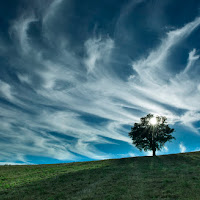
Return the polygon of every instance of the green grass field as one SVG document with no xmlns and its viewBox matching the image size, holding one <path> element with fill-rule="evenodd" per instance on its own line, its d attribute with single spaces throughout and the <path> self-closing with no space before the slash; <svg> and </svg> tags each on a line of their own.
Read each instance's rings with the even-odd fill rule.
<svg viewBox="0 0 200 200">
<path fill-rule="evenodd" d="M 127 200 L 134 199 L 190 199 L 200 199 L 200 152 L 191 152 L 193 153 L 177 154 L 154 157 L 141 157 L 99 161 L 75 163 L 64 164 L 13 166 L 0 166 L 0 199 L 25 199 L 30 200 L 45 199 L 52 200 L 57 199 L 76 200 L 81 199 L 88 200 L 121 199 Z"/>
</svg>

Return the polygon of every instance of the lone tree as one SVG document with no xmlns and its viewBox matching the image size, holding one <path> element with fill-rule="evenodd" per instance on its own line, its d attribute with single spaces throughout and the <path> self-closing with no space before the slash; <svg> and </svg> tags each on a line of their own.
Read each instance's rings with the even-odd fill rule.
<svg viewBox="0 0 200 200">
<path fill-rule="evenodd" d="M 156 117 L 152 114 L 148 114 L 147 116 L 140 119 L 140 123 L 135 123 L 130 132 L 129 135 L 133 141 L 133 143 L 141 152 L 143 148 L 145 152 L 146 151 L 151 150 L 153 151 L 153 156 L 156 156 L 156 150 L 161 150 L 164 145 L 167 141 L 170 141 L 176 138 L 171 135 L 174 131 L 174 129 L 172 129 L 168 126 L 167 122 L 167 118 L 162 116 L 156 116 Z"/>
</svg>

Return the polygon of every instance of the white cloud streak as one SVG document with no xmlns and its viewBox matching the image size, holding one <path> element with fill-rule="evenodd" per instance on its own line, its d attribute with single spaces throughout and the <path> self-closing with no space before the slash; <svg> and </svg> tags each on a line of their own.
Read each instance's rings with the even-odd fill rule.
<svg viewBox="0 0 200 200">
<path fill-rule="evenodd" d="M 181 154 L 182 153 L 186 152 L 186 147 L 182 144 L 184 143 L 180 143 L 179 146 Z"/>
<path fill-rule="evenodd" d="M 33 22 L 37 21 L 37 20 L 33 14 L 28 14 L 26 17 L 26 15 L 21 17 L 19 20 L 14 21 L 14 22 L 10 30 L 10 34 L 15 37 L 16 45 L 17 43 L 18 48 L 21 47 L 22 52 L 25 54 L 29 53 L 31 49 L 31 47 L 29 43 L 29 38 L 27 32 L 29 28 L 29 25 Z"/>
<path fill-rule="evenodd" d="M 183 73 L 187 73 L 195 62 L 196 61 L 199 59 L 199 55 L 196 55 L 196 49 L 193 49 L 189 54 L 188 60 L 188 64 L 187 65 L 183 72 Z"/>
<path fill-rule="evenodd" d="M 10 100 L 12 100 L 14 98 L 12 94 L 11 87 L 9 84 L 4 82 L 0 80 L 0 91 L 4 97 Z"/>
<path fill-rule="evenodd" d="M 90 39 L 86 41 L 85 46 L 87 54 L 87 58 L 85 60 L 85 64 L 87 68 L 88 72 L 89 73 L 93 71 L 98 61 L 101 61 L 102 63 L 102 59 L 104 62 L 108 59 L 111 52 L 114 46 L 114 44 L 113 40 L 109 38 L 104 40 L 101 38 L 93 38 L 95 39 Z"/>
<path fill-rule="evenodd" d="M 0 165 L 26 165 L 31 163 L 22 163 L 8 162 L 0 162 Z"/>
</svg>

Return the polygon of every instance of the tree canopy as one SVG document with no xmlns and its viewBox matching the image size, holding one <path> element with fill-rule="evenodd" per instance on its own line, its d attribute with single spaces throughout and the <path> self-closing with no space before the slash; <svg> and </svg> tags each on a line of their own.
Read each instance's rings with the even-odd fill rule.
<svg viewBox="0 0 200 200">
<path fill-rule="evenodd" d="M 174 129 L 169 127 L 167 123 L 167 118 L 163 116 L 155 116 L 152 114 L 148 114 L 147 116 L 140 119 L 140 123 L 135 123 L 130 132 L 129 135 L 133 141 L 133 143 L 140 151 L 144 150 L 145 151 L 151 150 L 153 152 L 153 156 L 157 155 L 156 154 L 156 150 L 161 150 L 164 145 L 167 141 L 170 141 L 176 138 L 171 135 L 174 131 Z"/>
</svg>

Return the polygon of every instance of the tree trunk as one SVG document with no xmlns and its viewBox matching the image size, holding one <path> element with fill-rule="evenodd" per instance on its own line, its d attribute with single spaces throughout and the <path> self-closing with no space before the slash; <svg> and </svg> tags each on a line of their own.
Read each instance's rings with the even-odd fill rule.
<svg viewBox="0 0 200 200">
<path fill-rule="evenodd" d="M 157 149 L 153 148 L 153 156 L 156 156 L 156 150 Z"/>
<path fill-rule="evenodd" d="M 153 157 L 157 156 L 156 155 L 155 141 L 155 136 L 154 138 L 155 134 L 154 130 L 155 132 L 155 130 L 153 128 L 152 139 L 152 145 Z"/>
<path fill-rule="evenodd" d="M 153 155 L 154 156 L 156 156 L 156 150 L 154 142 L 152 147 Z"/>
</svg>

